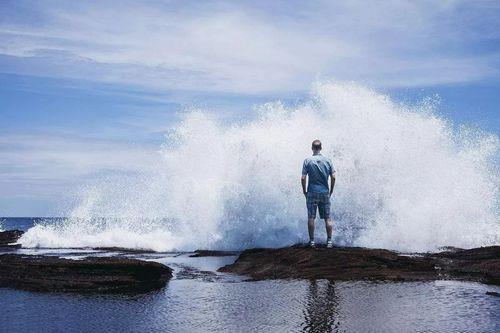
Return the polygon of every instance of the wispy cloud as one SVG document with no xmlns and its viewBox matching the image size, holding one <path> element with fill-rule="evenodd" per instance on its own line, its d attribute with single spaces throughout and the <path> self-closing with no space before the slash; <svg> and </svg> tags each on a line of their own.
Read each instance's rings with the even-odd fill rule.
<svg viewBox="0 0 500 333">
<path fill-rule="evenodd" d="M 2 134 L 0 136 L 0 216 L 18 216 L 56 214 L 61 214 L 60 209 L 66 209 L 68 204 L 77 197 L 82 187 L 103 178 L 144 175 L 153 170 L 161 161 L 159 147 L 146 144 L 135 144 L 125 141 L 87 137 L 80 137 L 74 134 L 70 135 L 41 133 L 23 134 Z"/>
<path fill-rule="evenodd" d="M 155 148 L 144 146 L 135 146 L 129 143 L 117 142 L 110 140 L 103 140 L 42 134 L 32 134 L 30 135 L 0 135 L 0 171 L 2 175 L 1 182 L 5 184 L 23 182 L 27 183 L 38 182 L 46 183 L 72 180 L 77 182 L 88 176 L 93 176 L 95 172 L 109 170 L 125 172 L 146 172 L 160 158 Z"/>
<path fill-rule="evenodd" d="M 248 93 L 270 93 L 305 90 L 316 77 L 333 77 L 343 80 L 360 80 L 380 86 L 423 86 L 473 81 L 488 78 L 498 78 L 498 50 L 474 52 L 475 45 L 484 40 L 499 39 L 498 21 L 500 8 L 496 2 L 434 1 L 398 1 L 370 2 L 364 1 L 320 2 L 141 2 L 113 1 L 88 3 L 64 2 L 29 3 L 30 11 L 40 19 L 34 25 L 14 10 L 27 4 L 3 5 L 6 13 L 12 12 L 13 18 L 0 22 L 1 48 L 0 71 L 43 76 L 75 78 L 134 85 L 157 89 L 178 89 L 206 91 Z"/>
<path fill-rule="evenodd" d="M 108 171 L 114 174 L 145 174 L 158 163 L 161 158 L 156 148 L 145 145 L 134 145 L 128 142 L 124 142 L 83 137 L 43 134 L 4 134 L 0 136 L 0 215 L 5 214 L 9 215 L 42 214 L 52 211 L 64 201 L 75 195 L 78 188 L 95 178 L 105 176 Z M 46 201 L 43 208 L 33 211 L 36 201 Z"/>
</svg>

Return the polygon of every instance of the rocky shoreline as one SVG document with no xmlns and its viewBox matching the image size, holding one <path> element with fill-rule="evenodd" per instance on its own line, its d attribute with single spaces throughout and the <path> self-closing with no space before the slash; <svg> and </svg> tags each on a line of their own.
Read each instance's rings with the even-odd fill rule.
<svg viewBox="0 0 500 333">
<path fill-rule="evenodd" d="M 500 285 L 500 246 L 485 247 L 465 250 L 450 248 L 438 253 L 414 254 L 407 255 L 387 250 L 350 247 L 336 247 L 332 249 L 322 247 L 311 249 L 301 244 L 290 247 L 274 249 L 249 249 L 242 252 L 201 250 L 196 251 L 189 257 L 223 256 L 232 256 L 239 255 L 235 262 L 218 269 L 222 272 L 246 276 L 253 280 L 280 279 L 317 279 L 340 280 L 398 281 L 429 281 L 447 279 L 479 282 L 489 284 Z M 0 255 L 0 287 L 9 287 L 27 290 L 42 291 L 67 291 L 113 293 L 145 292 L 161 288 L 172 278 L 172 269 L 162 264 L 119 256 L 109 257 L 88 257 L 76 260 L 65 259 L 52 256 L 24 255 L 8 252 Z M 0 232 L 0 249 L 7 250 L 22 246 L 16 243 L 23 232 L 18 230 Z M 193 276 L 188 267 L 180 271 L 179 276 L 187 278 Z M 206 271 L 203 276 L 209 278 Z M 133 251 L 139 253 L 148 251 Z"/>
<path fill-rule="evenodd" d="M 219 272 L 223 272 L 249 276 L 252 280 L 281 279 L 315 279 L 348 280 L 395 281 L 428 281 L 444 279 L 448 279 L 479 282 L 489 284 L 500 285 L 500 246 L 485 247 L 466 250 L 458 249 L 437 253 L 405 255 L 392 251 L 381 249 L 353 248 L 335 248 L 331 249 L 321 248 L 311 249 L 305 246 L 298 245 L 292 247 L 273 249 L 251 249 L 243 251 L 234 263 L 220 268 Z"/>
<path fill-rule="evenodd" d="M 89 293 L 141 293 L 163 288 L 172 277 L 172 269 L 160 263 L 120 257 L 88 257 L 76 260 L 65 259 L 54 256 L 26 255 L 9 253 L 0 255 L 0 287 L 8 287 L 25 290 L 34 291 L 78 292 Z M 18 249 L 21 245 L 16 243 L 23 233 L 20 229 L 0 232 L 0 250 Z"/>
</svg>

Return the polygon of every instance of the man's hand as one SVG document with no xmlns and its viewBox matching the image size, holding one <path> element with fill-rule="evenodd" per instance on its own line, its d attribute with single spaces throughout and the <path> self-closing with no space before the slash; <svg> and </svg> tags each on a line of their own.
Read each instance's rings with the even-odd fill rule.
<svg viewBox="0 0 500 333">
<path fill-rule="evenodd" d="M 330 174 L 330 191 L 329 189 L 330 198 L 332 196 L 335 184 L 336 177 L 336 173 L 335 172 L 332 172 L 331 176 Z"/>
<path fill-rule="evenodd" d="M 304 196 L 307 197 L 306 176 L 307 175 L 302 175 L 301 179 L 301 183 L 303 191 Z"/>
</svg>

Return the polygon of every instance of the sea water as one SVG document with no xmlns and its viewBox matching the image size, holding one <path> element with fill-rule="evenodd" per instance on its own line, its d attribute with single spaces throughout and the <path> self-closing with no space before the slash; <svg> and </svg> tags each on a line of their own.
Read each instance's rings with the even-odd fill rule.
<svg viewBox="0 0 500 333">
<path fill-rule="evenodd" d="M 277 281 L 218 283 L 188 280 L 173 280 L 161 291 L 139 296 L 99 296 L 52 293 L 48 294 L 34 293 L 0 288 L 2 332 L 263 332 L 483 332 L 497 332 L 500 327 L 500 299 L 485 294 L 487 287 L 477 284 L 452 282 L 410 283 L 383 283 L 308 281 Z"/>
</svg>

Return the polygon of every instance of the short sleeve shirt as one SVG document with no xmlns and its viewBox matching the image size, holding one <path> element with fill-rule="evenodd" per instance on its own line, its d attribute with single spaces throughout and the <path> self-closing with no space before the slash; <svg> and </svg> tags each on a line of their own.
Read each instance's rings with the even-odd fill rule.
<svg viewBox="0 0 500 333">
<path fill-rule="evenodd" d="M 329 193 L 328 177 L 335 172 L 335 170 L 331 160 L 327 158 L 320 154 L 317 154 L 312 156 L 305 159 L 303 165 L 302 171 L 302 175 L 308 175 L 308 186 L 307 191 L 313 193 Z"/>
</svg>

